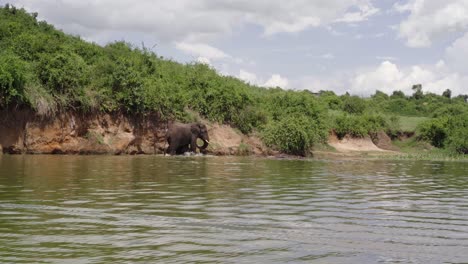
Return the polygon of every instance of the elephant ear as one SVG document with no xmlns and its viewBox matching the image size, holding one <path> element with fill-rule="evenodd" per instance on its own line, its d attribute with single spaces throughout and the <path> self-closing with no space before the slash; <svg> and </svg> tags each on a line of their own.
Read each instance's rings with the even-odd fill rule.
<svg viewBox="0 0 468 264">
<path fill-rule="evenodd" d="M 191 130 L 192 134 L 196 134 L 196 135 L 200 134 L 200 124 L 196 123 L 191 125 Z"/>
</svg>

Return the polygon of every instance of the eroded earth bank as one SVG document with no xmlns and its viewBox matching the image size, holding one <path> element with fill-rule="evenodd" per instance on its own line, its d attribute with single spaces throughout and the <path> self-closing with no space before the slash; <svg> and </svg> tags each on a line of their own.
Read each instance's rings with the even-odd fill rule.
<svg viewBox="0 0 468 264">
<path fill-rule="evenodd" d="M 118 113 L 112 114 L 85 114 L 73 112 L 66 112 L 50 118 L 40 117 L 30 110 L 19 110 L 15 111 L 0 111 L 0 153 L 19 154 L 25 153 L 30 154 L 163 154 L 166 147 L 165 134 L 168 123 L 159 120 L 156 115 L 136 116 L 130 116 Z M 206 123 L 208 127 L 211 143 L 208 148 L 208 153 L 216 155 L 247 155 L 251 154 L 264 155 L 273 153 L 262 144 L 260 139 L 255 136 L 248 137 L 225 125 L 213 124 Z"/>
</svg>

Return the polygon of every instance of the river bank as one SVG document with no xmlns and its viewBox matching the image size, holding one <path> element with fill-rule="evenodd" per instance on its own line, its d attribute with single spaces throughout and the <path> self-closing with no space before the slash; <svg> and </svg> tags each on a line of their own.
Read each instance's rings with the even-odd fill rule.
<svg viewBox="0 0 468 264">
<path fill-rule="evenodd" d="M 162 121 L 155 115 L 138 116 L 119 113 L 92 113 L 65 112 L 52 117 L 43 117 L 30 110 L 21 110 L 17 111 L 0 111 L 0 152 L 10 154 L 109 154 L 113 155 L 128 154 L 163 154 L 167 146 L 165 139 L 165 133 L 167 126 L 167 122 Z M 265 146 L 257 134 L 245 135 L 230 126 L 210 122 L 206 120 L 201 121 L 207 125 L 211 143 L 208 148 L 208 154 L 220 156 L 227 155 L 248 155 L 284 157 L 288 156 Z M 364 152 L 388 153 L 392 151 L 391 140 L 384 134 L 378 134 L 373 141 L 370 137 L 358 138 L 346 137 L 339 139 L 333 131 L 329 137 L 328 143 L 336 152 L 348 156 L 360 156 Z"/>
<path fill-rule="evenodd" d="M 167 123 L 160 121 L 156 115 L 136 116 L 131 116 L 120 113 L 106 113 L 86 114 L 74 112 L 61 113 L 53 117 L 42 117 L 29 110 L 0 111 L 0 153 L 11 154 L 103 154 L 112 155 L 163 154 L 166 147 L 165 134 Z M 339 139 L 335 133 L 331 132 L 329 136 L 327 145 L 312 150 L 311 157 L 318 159 L 388 159 L 447 160 L 467 160 L 462 156 L 455 156 L 439 151 L 411 148 L 402 150 L 393 144 L 390 138 L 384 133 L 378 133 L 372 137 L 354 138 L 349 136 Z M 301 158 L 275 151 L 265 145 L 257 134 L 245 135 L 230 126 L 203 121 L 207 125 L 211 143 L 208 148 L 208 154 L 218 156 L 232 155 L 243 156 L 257 156 L 292 159 Z"/>
<path fill-rule="evenodd" d="M 29 110 L 21 110 L 17 111 L 0 111 L 0 152 L 11 154 L 112 154 L 116 155 L 123 154 L 163 154 L 167 146 L 165 134 L 168 122 L 160 121 L 157 115 L 131 116 L 120 113 L 104 113 L 86 114 L 74 112 L 60 113 L 53 117 L 42 117 Z M 208 154 L 219 155 L 270 155 L 276 153 L 265 146 L 257 135 L 247 136 L 226 125 L 215 124 L 207 122 L 211 143 L 208 149 Z"/>
</svg>

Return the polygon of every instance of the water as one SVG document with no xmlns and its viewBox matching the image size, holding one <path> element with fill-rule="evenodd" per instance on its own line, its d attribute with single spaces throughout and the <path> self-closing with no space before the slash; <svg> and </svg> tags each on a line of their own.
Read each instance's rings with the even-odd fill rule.
<svg viewBox="0 0 468 264">
<path fill-rule="evenodd" d="M 88 156 L 0 156 L 0 263 L 245 263 L 459 263 L 468 261 L 468 164 L 464 162 L 316 160 L 284 160 L 226 157 Z"/>
</svg>

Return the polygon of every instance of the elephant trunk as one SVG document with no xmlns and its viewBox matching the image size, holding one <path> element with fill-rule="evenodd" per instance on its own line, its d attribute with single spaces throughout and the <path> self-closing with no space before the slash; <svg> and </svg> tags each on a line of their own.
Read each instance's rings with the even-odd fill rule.
<svg viewBox="0 0 468 264">
<path fill-rule="evenodd" d="M 202 150 L 203 150 L 207 148 L 209 144 L 209 140 L 207 139 L 200 138 L 203 140 L 203 144 L 202 146 L 198 146 L 197 144 L 197 147 Z"/>
</svg>

